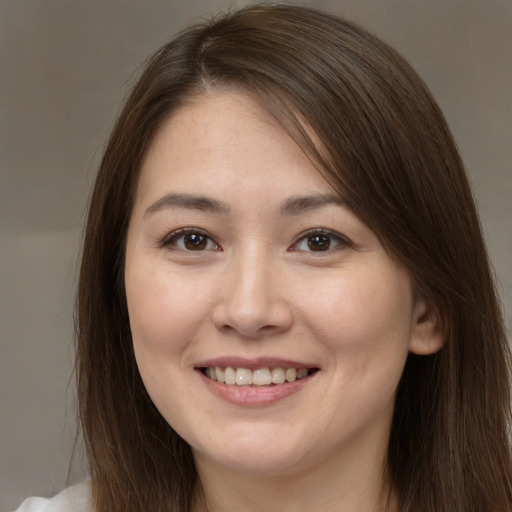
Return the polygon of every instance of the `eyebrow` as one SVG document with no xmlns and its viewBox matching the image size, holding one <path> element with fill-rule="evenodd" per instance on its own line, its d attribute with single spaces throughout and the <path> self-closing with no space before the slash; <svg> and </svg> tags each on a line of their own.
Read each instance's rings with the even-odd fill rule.
<svg viewBox="0 0 512 512">
<path fill-rule="evenodd" d="M 195 210 L 219 214 L 228 214 L 230 210 L 229 206 L 225 203 L 205 196 L 197 196 L 190 194 L 171 193 L 157 200 L 146 209 L 144 213 L 144 217 L 166 209 L 180 209 Z M 346 206 L 347 204 L 346 200 L 338 196 L 327 194 L 319 194 L 317 195 L 292 197 L 283 202 L 280 208 L 281 215 L 288 216 L 295 216 L 309 211 L 316 210 L 329 205 Z"/>
<path fill-rule="evenodd" d="M 171 193 L 161 198 L 149 206 L 144 213 L 144 217 L 166 209 L 179 209 L 196 210 L 213 213 L 222 214 L 227 214 L 230 209 L 226 203 L 204 196 L 197 196 L 189 194 L 185 194 Z"/>
<path fill-rule="evenodd" d="M 339 196 L 328 194 L 318 194 L 320 195 L 302 196 L 292 197 L 286 200 L 282 205 L 280 209 L 282 215 L 291 216 L 297 215 L 324 207 L 330 205 L 342 206 L 347 207 L 347 201 Z"/>
</svg>

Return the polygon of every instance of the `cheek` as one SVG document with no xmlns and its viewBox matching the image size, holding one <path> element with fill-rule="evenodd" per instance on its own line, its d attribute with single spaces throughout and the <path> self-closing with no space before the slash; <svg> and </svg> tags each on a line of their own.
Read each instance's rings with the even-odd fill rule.
<svg viewBox="0 0 512 512">
<path fill-rule="evenodd" d="M 394 269 L 379 268 L 362 269 L 355 272 L 347 272 L 326 280 L 320 285 L 298 292 L 308 300 L 303 303 L 303 314 L 310 326 L 316 330 L 318 337 L 333 351 L 340 350 L 364 354 L 370 357 L 375 353 L 389 350 L 393 345 L 406 350 L 408 346 L 412 324 L 412 294 L 409 280 L 406 275 Z"/>
<path fill-rule="evenodd" d="M 132 272 L 126 271 L 126 292 L 131 331 L 135 350 L 139 355 L 146 352 L 155 356 L 182 351 L 196 336 L 197 332 L 208 317 L 209 296 L 204 288 L 191 286 L 190 281 L 184 282 L 169 272 L 163 272 L 158 269 L 136 270 Z"/>
<path fill-rule="evenodd" d="M 168 271 L 146 269 L 139 267 L 127 270 L 125 279 L 127 300 L 134 351 L 138 369 L 147 391 L 153 402 L 171 425 L 179 424 L 183 416 L 183 397 L 190 395 L 182 378 L 184 368 L 188 369 L 190 365 L 190 355 L 196 343 L 201 337 L 201 331 L 207 317 L 206 310 L 208 300 L 205 293 L 199 294 L 199 290 L 192 288 L 175 276 L 171 277 Z M 173 389 L 173 393 L 169 393 L 169 389 Z"/>
</svg>

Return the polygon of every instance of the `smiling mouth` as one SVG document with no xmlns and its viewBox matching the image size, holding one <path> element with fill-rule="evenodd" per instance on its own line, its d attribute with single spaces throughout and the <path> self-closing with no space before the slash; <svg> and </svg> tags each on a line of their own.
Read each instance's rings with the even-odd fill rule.
<svg viewBox="0 0 512 512">
<path fill-rule="evenodd" d="M 232 386 L 254 386 L 259 387 L 272 386 L 276 386 L 301 380 L 317 372 L 319 368 L 268 367 L 264 367 L 253 370 L 246 368 L 220 367 L 216 366 L 214 367 L 205 367 L 200 369 L 203 374 L 210 379 L 217 382 Z"/>
</svg>

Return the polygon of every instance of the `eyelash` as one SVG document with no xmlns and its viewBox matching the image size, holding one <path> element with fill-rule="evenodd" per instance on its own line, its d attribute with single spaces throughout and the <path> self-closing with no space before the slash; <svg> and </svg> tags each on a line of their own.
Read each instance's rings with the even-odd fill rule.
<svg viewBox="0 0 512 512">
<path fill-rule="evenodd" d="M 326 229 L 316 228 L 302 233 L 292 245 L 292 251 L 300 251 L 301 249 L 297 249 L 300 243 L 306 243 L 314 237 L 328 237 L 329 245 L 326 250 L 314 250 L 309 246 L 310 251 L 302 249 L 307 252 L 321 253 L 324 252 L 331 252 L 335 250 L 339 250 L 352 245 L 350 241 L 337 233 Z M 331 247 L 332 241 L 335 241 L 336 245 Z"/>
<path fill-rule="evenodd" d="M 198 235 L 201 237 L 201 241 L 206 241 L 206 247 L 201 249 L 198 252 L 202 250 L 223 250 L 206 232 L 197 228 L 180 228 L 170 233 L 162 242 L 160 246 L 164 247 L 192 252 L 194 252 L 193 250 L 186 247 L 178 247 L 178 241 L 182 238 L 184 243 L 186 243 L 184 239 L 188 235 L 192 236 L 194 235 Z M 208 244 L 212 244 L 211 243 L 215 244 L 213 248 L 208 248 Z"/>
<path fill-rule="evenodd" d="M 351 246 L 351 242 L 344 237 L 330 230 L 316 228 L 302 233 L 290 247 L 289 251 L 300 251 L 316 253 L 322 253 L 329 252 Z M 181 238 L 185 245 L 185 238 L 188 234 L 189 236 L 198 235 L 198 240 L 191 243 L 197 243 L 196 248 L 205 243 L 196 251 L 199 252 L 206 250 L 222 251 L 221 246 L 203 230 L 196 228 L 180 228 L 171 233 L 161 242 L 160 246 L 190 252 L 197 252 L 193 249 L 177 246 Z M 312 249 L 309 243 L 313 237 L 325 237 L 330 245 L 324 250 L 320 249 L 318 250 Z M 298 248 L 301 243 L 307 243 L 309 250 Z M 333 240 L 336 245 L 331 247 Z M 208 246 L 213 244 L 213 248 Z"/>
</svg>

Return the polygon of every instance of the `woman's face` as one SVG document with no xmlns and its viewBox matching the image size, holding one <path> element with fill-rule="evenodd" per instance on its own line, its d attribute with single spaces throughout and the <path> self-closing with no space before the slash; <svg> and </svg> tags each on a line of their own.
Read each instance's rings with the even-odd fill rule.
<svg viewBox="0 0 512 512">
<path fill-rule="evenodd" d="M 423 301 L 415 299 L 408 274 L 390 258 L 373 232 L 348 209 L 297 146 L 250 95 L 227 90 L 202 95 L 173 114 L 159 131 L 143 163 L 127 238 L 125 277 L 127 301 L 136 360 L 147 391 L 164 418 L 192 447 L 198 467 L 220 467 L 276 474 L 301 471 L 327 460 L 341 463 L 354 456 L 368 463 L 370 457 L 385 457 L 396 389 L 409 351 L 429 354 L 440 347 Z"/>
</svg>

